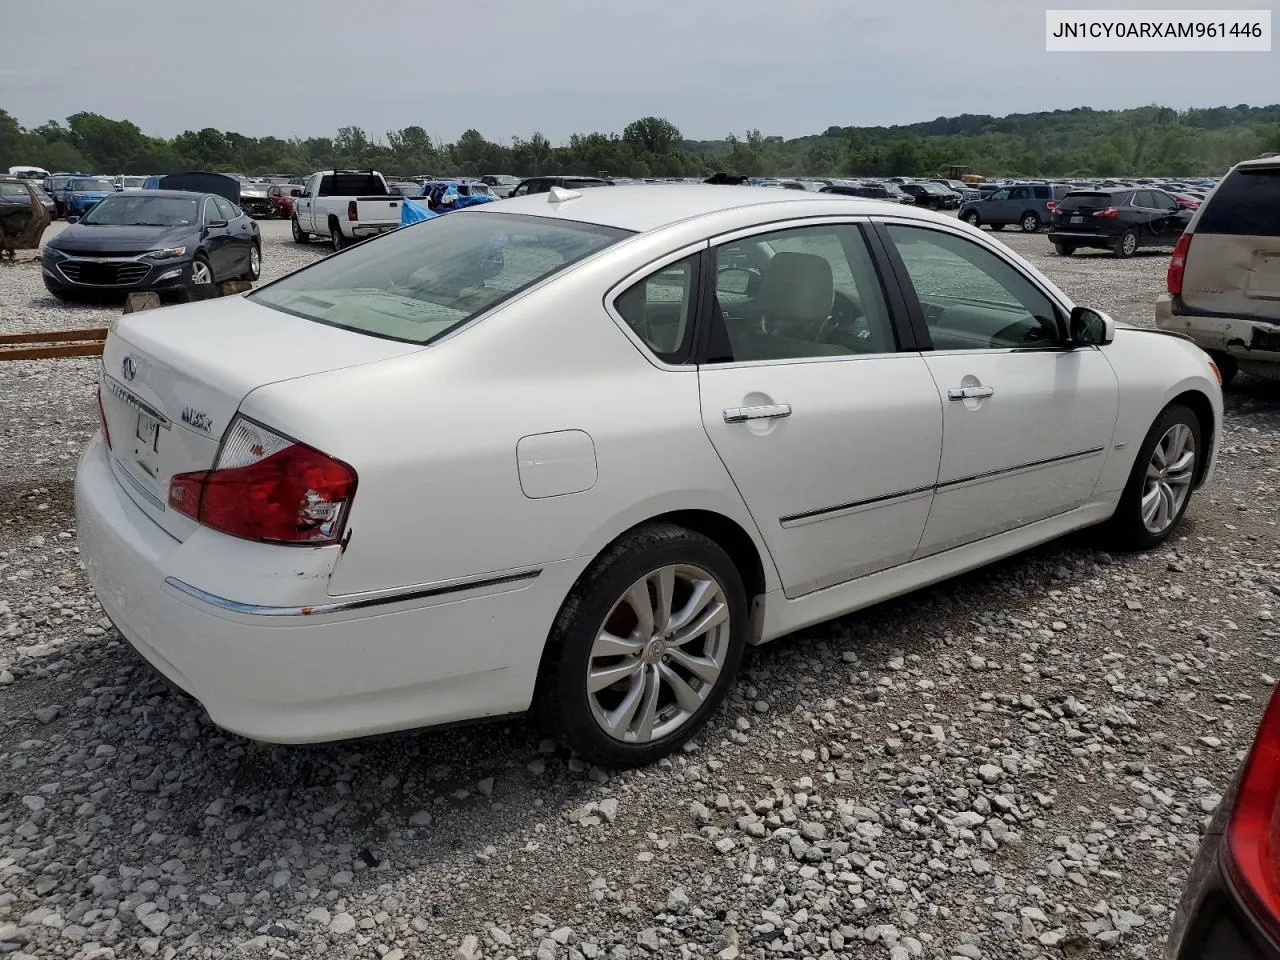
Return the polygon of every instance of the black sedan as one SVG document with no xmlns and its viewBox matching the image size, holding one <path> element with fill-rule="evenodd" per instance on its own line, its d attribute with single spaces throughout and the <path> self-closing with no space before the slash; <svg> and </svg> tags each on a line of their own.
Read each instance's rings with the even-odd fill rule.
<svg viewBox="0 0 1280 960">
<path fill-rule="evenodd" d="M 1280 960 L 1280 735 L 1280 695 L 1273 693 L 1251 750 L 1237 778 L 1224 795 L 1206 831 L 1163 950 L 1166 960 Z"/>
<path fill-rule="evenodd" d="M 60 300 L 87 293 L 121 293 L 136 290 L 153 290 L 163 295 L 181 293 L 186 287 L 239 278 L 257 280 L 261 270 L 261 240 L 259 226 L 244 212 L 224 198 L 211 194 L 179 191 L 147 190 L 112 194 L 98 203 L 78 222 L 72 217 L 69 226 L 44 246 L 43 277 L 47 290 Z"/>
<path fill-rule="evenodd" d="M 1117 190 L 1081 190 L 1068 193 L 1053 209 L 1048 238 L 1060 255 L 1069 256 L 1082 247 L 1109 249 L 1119 258 L 1131 257 L 1142 246 L 1173 247 L 1193 217 L 1171 195 L 1156 189 L 1121 189 Z"/>
</svg>

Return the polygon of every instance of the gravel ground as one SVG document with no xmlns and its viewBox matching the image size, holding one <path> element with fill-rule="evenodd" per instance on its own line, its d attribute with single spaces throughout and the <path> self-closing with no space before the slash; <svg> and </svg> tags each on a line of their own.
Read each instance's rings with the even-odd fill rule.
<svg viewBox="0 0 1280 960">
<path fill-rule="evenodd" d="M 76 454 L 96 424 L 94 360 L 0 364 L 0 953 L 16 958 L 203 957 L 535 958 L 836 957 L 1156 957 L 1204 821 L 1247 745 L 1276 674 L 1280 577 L 1276 522 L 1280 390 L 1243 376 L 1230 392 L 1218 481 L 1197 496 L 1178 538 L 1154 554 L 1111 556 L 1079 536 L 749 653 L 738 687 L 692 749 L 650 768 L 618 774 L 584 767 L 521 722 L 403 735 L 331 747 L 273 749 L 218 732 L 192 701 L 158 681 L 102 618 L 77 560 L 70 488 Z M 1002 235 L 1074 296 L 1132 322 L 1149 324 L 1168 255 L 1055 257 L 1043 236 Z M 116 309 L 62 306 L 44 296 L 37 266 L 0 266 L 0 330 L 91 325 L 113 318 Z M 263 223 L 268 278 L 325 252 L 294 247 L 281 223 Z"/>
</svg>

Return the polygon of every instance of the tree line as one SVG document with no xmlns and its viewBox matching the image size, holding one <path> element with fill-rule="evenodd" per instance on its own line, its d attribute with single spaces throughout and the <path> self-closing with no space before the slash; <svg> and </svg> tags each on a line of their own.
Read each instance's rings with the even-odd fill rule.
<svg viewBox="0 0 1280 960">
<path fill-rule="evenodd" d="M 1241 106 L 1183 110 L 1157 106 L 1110 111 L 1087 108 L 996 117 L 971 113 L 908 125 L 869 127 L 831 126 L 821 133 L 789 140 L 752 130 L 711 141 L 687 141 L 673 123 L 657 116 L 637 119 L 618 133 L 577 133 L 558 146 L 537 132 L 506 144 L 494 143 L 472 128 L 450 143 L 430 136 L 425 128 L 414 124 L 378 137 L 357 126 L 343 126 L 333 137 L 253 137 L 212 128 L 185 131 L 170 139 L 147 135 L 134 123 L 83 111 L 27 130 L 0 108 L 0 169 L 28 163 L 52 170 L 117 174 L 155 174 L 198 169 L 249 174 L 302 173 L 331 168 L 375 168 L 392 175 L 474 176 L 490 172 L 527 176 L 548 173 L 606 174 L 635 177 L 704 176 L 717 171 L 754 176 L 933 176 L 946 167 L 962 166 L 989 176 L 1217 175 L 1237 161 L 1280 149 L 1280 106 Z"/>
</svg>

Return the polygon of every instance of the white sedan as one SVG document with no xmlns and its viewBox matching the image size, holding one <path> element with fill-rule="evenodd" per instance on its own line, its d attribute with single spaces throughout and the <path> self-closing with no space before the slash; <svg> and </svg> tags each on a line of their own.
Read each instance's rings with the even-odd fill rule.
<svg viewBox="0 0 1280 960">
<path fill-rule="evenodd" d="M 1214 468 L 1223 413 L 1218 375 L 1207 354 L 1178 336 L 1123 327 L 1080 306 L 998 241 L 951 218 L 873 201 L 744 187 L 673 185 L 543 193 L 458 211 L 356 246 L 246 295 L 124 316 L 106 341 L 101 382 L 102 430 L 85 451 L 75 480 L 81 552 L 105 612 L 148 661 L 199 700 L 217 725 L 264 742 L 316 742 L 532 710 L 557 736 L 591 762 L 642 764 L 674 749 L 704 724 L 733 681 L 745 648 L 971 569 L 1085 526 L 1105 524 L 1120 543 L 1145 549 L 1166 540 Z"/>
</svg>

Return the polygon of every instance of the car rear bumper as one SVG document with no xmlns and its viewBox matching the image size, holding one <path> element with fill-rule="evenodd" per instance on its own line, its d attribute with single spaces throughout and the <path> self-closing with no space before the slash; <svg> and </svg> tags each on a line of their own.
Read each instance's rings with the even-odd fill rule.
<svg viewBox="0 0 1280 960">
<path fill-rule="evenodd" d="M 1156 301 L 1156 324 L 1158 328 L 1186 335 L 1208 352 L 1226 354 L 1237 359 L 1243 369 L 1265 367 L 1264 372 L 1274 376 L 1280 366 L 1280 323 L 1274 323 L 1185 312 L 1171 294 L 1161 294 Z"/>
<path fill-rule="evenodd" d="M 462 582 L 404 594 L 337 598 L 327 596 L 328 575 L 288 576 L 292 549 L 239 540 L 202 528 L 182 543 L 170 536 L 137 507 L 117 482 L 100 434 L 86 448 L 76 474 L 75 491 L 80 553 L 101 604 L 122 635 L 159 671 L 200 702 L 216 725 L 253 739 L 284 743 L 324 742 L 396 730 L 519 712 L 529 706 L 545 639 L 564 597 L 586 560 L 548 564 L 533 575 Z M 265 602 L 278 595 L 278 607 Z"/>
<path fill-rule="evenodd" d="M 1109 247 L 1116 242 L 1116 238 L 1107 234 L 1090 233 L 1051 227 L 1047 235 L 1050 242 L 1067 244 L 1076 246 Z"/>
<path fill-rule="evenodd" d="M 352 235 L 361 238 L 373 236 L 392 231 L 396 229 L 400 226 L 398 221 L 394 223 L 388 223 L 367 225 L 357 225 L 352 228 Z"/>
<path fill-rule="evenodd" d="M 1218 960 L 1225 957 L 1234 960 L 1280 960 L 1280 950 L 1245 907 L 1222 868 L 1222 834 L 1211 833 L 1204 836 L 1181 901 L 1177 909 L 1163 952 L 1164 960 Z"/>
</svg>

